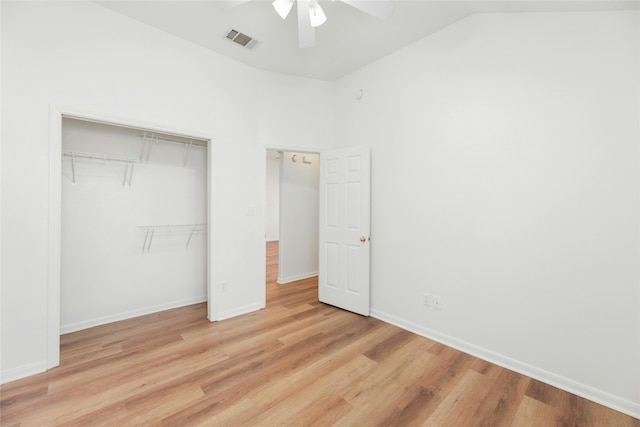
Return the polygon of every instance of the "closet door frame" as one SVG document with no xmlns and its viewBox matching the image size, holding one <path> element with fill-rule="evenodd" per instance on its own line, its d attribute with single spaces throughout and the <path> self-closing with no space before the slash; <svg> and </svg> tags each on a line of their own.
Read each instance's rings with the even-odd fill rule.
<svg viewBox="0 0 640 427">
<path fill-rule="evenodd" d="M 123 127 L 145 130 L 208 141 L 207 153 L 207 219 L 208 223 L 207 232 L 207 317 L 212 322 L 218 320 L 217 306 L 214 296 L 214 251 L 213 238 L 215 229 L 214 214 L 214 176 L 212 172 L 213 158 L 213 136 L 207 132 L 185 129 L 173 129 L 157 124 L 114 117 L 98 113 L 50 104 L 49 151 L 49 187 L 48 240 L 47 326 L 47 369 L 58 366 L 60 361 L 60 301 L 61 259 L 61 213 L 62 201 L 61 197 L 62 169 L 62 118 L 69 118 Z"/>
</svg>

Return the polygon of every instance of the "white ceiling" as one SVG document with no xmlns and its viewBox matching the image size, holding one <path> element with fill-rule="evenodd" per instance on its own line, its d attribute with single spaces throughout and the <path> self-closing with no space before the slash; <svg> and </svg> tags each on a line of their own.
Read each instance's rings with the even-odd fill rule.
<svg viewBox="0 0 640 427">
<path fill-rule="evenodd" d="M 98 4 L 256 68 L 328 81 L 333 81 L 471 14 L 491 12 L 529 12 L 639 9 L 640 0 L 623 1 L 611 0 L 573 0 L 563 1 L 541 0 L 534 1 L 518 0 L 486 1 L 481 0 L 461 1 L 439 1 L 395 0 L 393 14 L 385 20 L 379 20 L 340 1 L 319 0 L 327 18 L 326 23 L 316 29 L 316 44 L 314 48 L 302 49 L 298 48 L 297 21 L 294 10 L 285 22 L 277 15 L 269 0 L 255 0 L 230 8 L 224 7 L 224 1 L 148 1 L 97 1 Z M 262 42 L 253 51 L 249 51 L 223 37 L 231 27 Z"/>
</svg>

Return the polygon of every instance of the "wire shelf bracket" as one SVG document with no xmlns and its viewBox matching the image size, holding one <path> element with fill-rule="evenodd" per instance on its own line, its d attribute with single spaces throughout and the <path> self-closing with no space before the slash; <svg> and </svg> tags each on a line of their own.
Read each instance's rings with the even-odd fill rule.
<svg viewBox="0 0 640 427">
<path fill-rule="evenodd" d="M 142 252 L 150 252 L 151 246 L 154 236 L 164 235 L 165 236 L 173 236 L 174 234 L 183 235 L 188 235 L 184 249 L 188 249 L 194 234 L 207 232 L 207 224 L 182 224 L 180 225 L 163 225 L 141 226 L 136 227 L 144 234 L 144 239 L 142 247 Z"/>
<path fill-rule="evenodd" d="M 140 162 L 144 161 L 148 162 L 153 145 L 158 143 L 158 137 L 154 134 L 152 134 L 145 132 L 141 137 L 142 140 L 140 158 Z"/>
<path fill-rule="evenodd" d="M 181 137 L 175 137 L 159 135 L 149 132 L 144 132 L 140 137 L 142 141 L 139 162 L 148 162 L 149 160 L 153 145 L 163 142 L 178 144 L 183 144 L 185 149 L 183 164 L 183 166 L 186 166 L 192 146 L 207 148 L 207 142 L 196 139 L 192 139 Z"/>
</svg>

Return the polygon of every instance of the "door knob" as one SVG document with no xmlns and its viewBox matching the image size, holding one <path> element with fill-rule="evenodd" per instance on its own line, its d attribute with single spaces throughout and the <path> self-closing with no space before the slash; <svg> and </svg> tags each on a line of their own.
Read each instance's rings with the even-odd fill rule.
<svg viewBox="0 0 640 427">
<path fill-rule="evenodd" d="M 365 244 L 366 240 L 365 236 L 361 236 L 360 240 L 363 244 L 364 242 Z"/>
</svg>

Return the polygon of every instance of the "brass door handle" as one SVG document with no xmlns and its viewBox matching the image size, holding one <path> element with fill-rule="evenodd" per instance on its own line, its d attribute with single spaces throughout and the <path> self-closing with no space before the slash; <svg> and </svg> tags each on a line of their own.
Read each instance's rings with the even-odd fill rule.
<svg viewBox="0 0 640 427">
<path fill-rule="evenodd" d="M 366 238 L 365 236 L 361 236 L 360 240 L 363 244 L 364 243 L 366 242 Z"/>
</svg>

